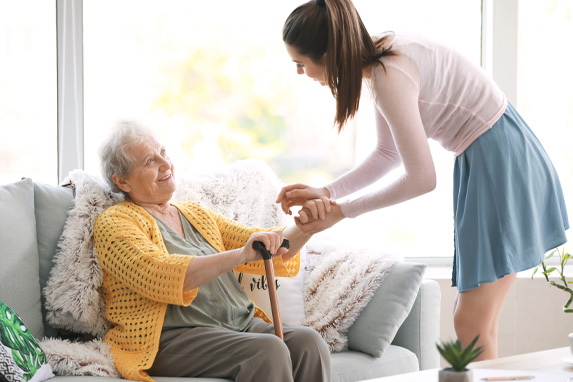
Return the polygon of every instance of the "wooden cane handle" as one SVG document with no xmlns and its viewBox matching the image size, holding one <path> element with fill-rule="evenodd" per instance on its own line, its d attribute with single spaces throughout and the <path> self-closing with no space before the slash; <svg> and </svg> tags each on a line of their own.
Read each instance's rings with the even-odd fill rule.
<svg viewBox="0 0 573 382">
<path fill-rule="evenodd" d="M 253 248 L 261 253 L 263 257 L 267 279 L 268 288 L 274 327 L 276 335 L 284 341 L 284 337 L 282 323 L 280 316 L 276 287 L 273 264 L 271 255 L 262 242 L 256 240 L 253 244 Z M 290 247 L 288 240 L 284 239 L 281 246 L 286 248 Z"/>
</svg>

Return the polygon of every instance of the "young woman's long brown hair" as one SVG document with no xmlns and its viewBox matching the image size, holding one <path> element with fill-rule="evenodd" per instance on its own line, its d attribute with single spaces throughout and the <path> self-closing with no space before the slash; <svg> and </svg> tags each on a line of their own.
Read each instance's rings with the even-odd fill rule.
<svg viewBox="0 0 573 382">
<path fill-rule="evenodd" d="M 326 82 L 336 100 L 336 111 L 335 122 L 340 132 L 347 120 L 353 117 L 358 110 L 361 91 L 363 69 L 367 67 L 381 64 L 379 57 L 397 54 L 391 48 L 389 35 L 375 40 L 369 35 L 357 11 L 350 0 L 311 0 L 295 9 L 286 20 L 283 29 L 283 41 L 314 61 L 319 62 L 326 53 Z"/>
</svg>

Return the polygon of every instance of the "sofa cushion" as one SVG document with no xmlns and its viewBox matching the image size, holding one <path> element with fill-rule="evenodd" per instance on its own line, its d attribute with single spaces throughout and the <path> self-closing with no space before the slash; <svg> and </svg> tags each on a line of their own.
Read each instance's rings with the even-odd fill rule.
<svg viewBox="0 0 573 382">
<path fill-rule="evenodd" d="M 434 280 L 424 279 L 420 286 L 416 299 L 407 318 L 401 325 L 391 344 L 410 349 L 417 356 L 421 370 L 436 368 L 440 366 L 440 355 L 436 346 L 440 339 L 440 316 L 441 296 L 439 284 Z"/>
<path fill-rule="evenodd" d="M 395 257 L 388 253 L 369 248 L 346 245 L 342 245 L 336 241 L 314 237 L 307 244 L 307 262 L 305 266 L 305 274 L 304 290 L 306 321 L 302 324 L 318 331 L 329 346 L 331 351 L 343 351 L 349 347 L 347 332 L 361 315 L 363 310 L 367 307 L 396 262 Z M 383 322 L 379 319 L 368 323 L 370 330 L 378 330 Z"/>
<path fill-rule="evenodd" d="M 416 298 L 420 286 L 423 280 L 426 265 L 422 264 L 402 262 L 396 262 L 389 273 L 381 284 L 368 304 L 363 310 L 352 326 L 348 329 L 348 348 L 352 350 L 358 350 L 376 357 L 380 357 L 390 345 L 398 330 L 408 315 Z"/>
<path fill-rule="evenodd" d="M 108 377 L 92 376 L 56 376 L 49 381 L 52 382 L 126 382 L 126 379 Z M 202 377 L 163 377 L 153 376 L 153 379 L 157 382 L 235 382 L 229 379 Z"/>
<path fill-rule="evenodd" d="M 44 352 L 31 332 L 17 314 L 4 303 L 0 300 L 0 378 L 12 382 L 39 382 L 54 376 L 50 365 Z"/>
<path fill-rule="evenodd" d="M 56 252 L 57 243 L 62 233 L 68 214 L 69 209 L 73 206 L 73 190 L 69 188 L 44 184 L 34 183 L 34 193 L 37 239 L 40 266 L 39 277 L 40 286 L 42 291 L 47 283 L 53 263 L 53 258 Z M 51 327 L 48 322 L 44 319 L 44 331 L 46 336 L 51 337 L 56 336 L 56 330 Z M 42 293 L 42 317 L 46 317 L 44 293 Z"/>
<path fill-rule="evenodd" d="M 414 372 L 419 371 L 417 356 L 406 348 L 390 345 L 383 355 L 377 358 L 370 355 L 355 351 L 348 351 L 331 354 L 332 382 L 346 382 L 367 380 L 405 373 Z"/>
<path fill-rule="evenodd" d="M 13 308 L 24 319 L 32 333 L 38 338 L 44 335 L 41 310 L 41 296 L 39 278 L 39 268 L 38 251 L 36 239 L 36 224 L 34 210 L 34 191 L 32 179 L 26 179 L 15 183 L 0 186 L 0 248 L 1 253 L 0 280 L 0 299 Z"/>
</svg>

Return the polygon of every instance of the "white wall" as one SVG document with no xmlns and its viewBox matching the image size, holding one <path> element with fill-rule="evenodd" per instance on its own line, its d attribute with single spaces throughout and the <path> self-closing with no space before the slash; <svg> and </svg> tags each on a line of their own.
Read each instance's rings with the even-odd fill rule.
<svg viewBox="0 0 573 382">
<path fill-rule="evenodd" d="M 568 346 L 568 333 L 573 332 L 573 313 L 563 313 L 562 308 L 569 295 L 563 291 L 548 285 L 543 277 L 531 279 L 532 271 L 525 271 L 517 278 L 510 290 L 502 311 L 499 328 L 499 356 L 502 357 Z M 440 286 L 442 295 L 440 333 L 441 340 L 451 340 L 456 338 L 453 326 L 453 304 L 457 289 L 451 287 L 451 280 L 443 275 L 434 277 L 428 273 L 427 278 L 436 280 Z"/>
</svg>

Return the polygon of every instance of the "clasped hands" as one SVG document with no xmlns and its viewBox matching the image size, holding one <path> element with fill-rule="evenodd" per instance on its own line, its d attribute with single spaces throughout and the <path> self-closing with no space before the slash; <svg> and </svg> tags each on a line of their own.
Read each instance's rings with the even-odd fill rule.
<svg viewBox="0 0 573 382">
<path fill-rule="evenodd" d="M 279 193 L 276 202 L 281 204 L 282 211 L 292 216 L 291 208 L 297 206 L 301 207 L 294 219 L 296 224 L 303 233 L 314 234 L 331 227 L 344 218 L 341 208 L 335 201 L 330 199 L 330 192 L 325 188 L 318 188 L 299 183 L 283 187 Z"/>
</svg>

